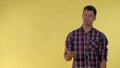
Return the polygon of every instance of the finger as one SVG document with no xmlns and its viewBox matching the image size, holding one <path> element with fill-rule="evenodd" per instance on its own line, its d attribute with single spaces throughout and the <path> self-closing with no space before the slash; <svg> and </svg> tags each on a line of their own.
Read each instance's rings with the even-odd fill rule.
<svg viewBox="0 0 120 68">
<path fill-rule="evenodd" d="M 72 51 L 69 51 L 66 47 L 65 49 L 67 53 L 70 53 Z"/>
<path fill-rule="evenodd" d="M 72 52 L 72 56 L 75 56 L 75 52 Z"/>
</svg>

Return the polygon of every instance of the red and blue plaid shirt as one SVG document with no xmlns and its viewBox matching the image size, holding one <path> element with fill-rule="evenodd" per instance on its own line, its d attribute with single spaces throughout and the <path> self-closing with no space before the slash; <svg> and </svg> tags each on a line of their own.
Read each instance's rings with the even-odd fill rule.
<svg viewBox="0 0 120 68">
<path fill-rule="evenodd" d="M 93 28 L 87 33 L 86 34 L 83 28 L 84 27 L 79 27 L 81 28 L 75 30 L 68 34 L 70 35 L 67 36 L 66 43 L 66 48 L 70 51 L 74 51 L 75 53 L 75 55 L 73 59 L 73 64 L 72 68 L 100 68 L 100 62 L 102 59 L 107 60 L 107 50 L 108 52 L 107 46 L 108 42 L 107 39 L 103 33 L 94 28 Z M 66 49 L 65 52 L 66 54 Z"/>
</svg>

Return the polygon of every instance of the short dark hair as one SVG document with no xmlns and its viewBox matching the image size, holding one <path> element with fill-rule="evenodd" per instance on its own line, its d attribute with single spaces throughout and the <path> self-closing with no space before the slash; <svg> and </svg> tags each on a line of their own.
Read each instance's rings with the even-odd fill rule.
<svg viewBox="0 0 120 68">
<path fill-rule="evenodd" d="M 97 11 L 95 7 L 91 5 L 86 5 L 88 6 L 85 6 L 83 11 L 83 13 L 85 9 L 86 10 L 93 11 L 95 16 L 97 15 Z"/>
</svg>

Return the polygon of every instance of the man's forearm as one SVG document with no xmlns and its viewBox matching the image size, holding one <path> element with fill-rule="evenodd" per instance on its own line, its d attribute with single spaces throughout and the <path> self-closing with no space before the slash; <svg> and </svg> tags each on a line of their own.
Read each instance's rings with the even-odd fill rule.
<svg viewBox="0 0 120 68">
<path fill-rule="evenodd" d="M 102 60 L 100 63 L 100 68 L 106 68 L 106 60 Z"/>
</svg>

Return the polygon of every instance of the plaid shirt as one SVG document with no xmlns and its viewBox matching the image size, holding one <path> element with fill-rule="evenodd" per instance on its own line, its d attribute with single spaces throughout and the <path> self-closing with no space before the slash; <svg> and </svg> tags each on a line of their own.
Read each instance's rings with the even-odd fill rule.
<svg viewBox="0 0 120 68">
<path fill-rule="evenodd" d="M 94 28 L 93 28 L 87 33 L 85 33 L 84 29 L 83 31 L 83 27 L 79 27 L 81 28 L 75 30 L 68 34 L 70 35 L 67 36 L 66 43 L 66 48 L 70 51 L 74 51 L 75 53 L 74 59 L 73 60 L 73 64 L 72 68 L 100 68 L 100 62 L 102 59 L 107 60 L 107 50 L 108 52 L 107 46 L 108 42 L 107 39 L 103 33 Z M 66 49 L 65 52 L 66 54 Z"/>
</svg>

